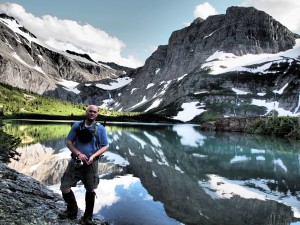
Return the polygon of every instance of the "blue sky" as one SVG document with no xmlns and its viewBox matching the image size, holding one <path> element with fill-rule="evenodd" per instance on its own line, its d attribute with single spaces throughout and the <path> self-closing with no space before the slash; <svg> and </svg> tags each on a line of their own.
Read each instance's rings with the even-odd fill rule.
<svg viewBox="0 0 300 225">
<path fill-rule="evenodd" d="M 29 30 L 51 47 L 62 50 L 70 49 L 79 52 L 90 54 L 94 59 L 104 61 L 113 61 L 119 64 L 134 67 L 141 66 L 144 62 L 158 46 L 167 44 L 170 36 L 173 31 L 184 28 L 186 26 L 199 16 L 205 19 L 208 15 L 219 14 L 224 14 L 229 6 L 253 6 L 268 13 L 286 26 L 291 30 L 300 34 L 300 17 L 298 16 L 300 9 L 300 0 L 212 0 L 208 1 L 192 0 L 90 0 L 83 1 L 79 0 L 22 0 L 6 1 L 0 0 L 0 11 L 14 17 Z"/>
</svg>

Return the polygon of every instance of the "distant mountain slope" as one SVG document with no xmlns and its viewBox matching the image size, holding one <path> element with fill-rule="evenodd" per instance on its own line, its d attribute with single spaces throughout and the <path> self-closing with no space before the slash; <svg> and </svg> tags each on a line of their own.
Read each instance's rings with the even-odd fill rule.
<svg viewBox="0 0 300 225">
<path fill-rule="evenodd" d="M 67 80 L 77 82 L 77 84 L 89 82 L 94 82 L 107 79 L 123 77 L 131 69 L 124 67 L 120 67 L 115 69 L 107 64 L 93 61 L 88 55 L 76 53 L 71 51 L 63 52 L 58 52 L 51 49 L 39 40 L 25 28 L 21 25 L 15 19 L 4 14 L 0 14 L 0 64 L 1 62 L 0 72 L 1 82 L 41 94 L 44 94 L 72 101 L 85 102 L 86 96 L 74 95 L 74 93 L 65 90 L 63 81 Z"/>
<path fill-rule="evenodd" d="M 201 122 L 222 117 L 264 115 L 269 113 L 281 115 L 300 115 L 300 81 L 299 77 L 300 53 L 300 36 L 293 33 L 269 15 L 252 7 L 229 7 L 224 15 L 209 16 L 206 20 L 198 18 L 189 26 L 172 33 L 168 45 L 162 45 L 147 59 L 144 66 L 136 69 L 122 67 L 113 63 L 96 62 L 87 55 L 70 51 L 64 52 L 53 51 L 38 40 L 35 35 L 20 25 L 12 18 L 4 14 L 0 15 L 0 73 L 1 81 L 24 89 L 70 101 L 88 104 L 92 103 L 112 110 L 146 112 L 190 122 Z"/>
<path fill-rule="evenodd" d="M 120 110 L 128 110 L 154 112 L 186 121 L 199 121 L 226 116 L 238 116 L 265 115 L 272 109 L 276 109 L 280 115 L 290 115 L 299 114 L 298 108 L 299 102 L 299 61 L 300 49 L 297 40 L 300 36 L 291 32 L 286 28 L 267 14 L 254 8 L 229 7 L 225 15 L 210 16 L 205 20 L 198 18 L 188 27 L 173 33 L 170 38 L 167 46 L 160 46 L 146 62 L 145 66 L 136 71 L 132 82 L 115 97 L 114 107 Z M 282 87 L 286 87 L 281 93 Z"/>
</svg>

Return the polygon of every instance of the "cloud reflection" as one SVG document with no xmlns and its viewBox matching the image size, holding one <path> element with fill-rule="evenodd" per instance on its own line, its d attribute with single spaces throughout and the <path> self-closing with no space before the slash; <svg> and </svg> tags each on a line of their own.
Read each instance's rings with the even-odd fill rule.
<svg viewBox="0 0 300 225">
<path fill-rule="evenodd" d="M 196 131 L 194 127 L 190 126 L 178 125 L 173 127 L 173 131 L 177 132 L 177 135 L 181 137 L 180 141 L 182 145 L 188 145 L 194 147 L 202 146 L 204 144 L 204 140 L 206 140 L 206 137 L 202 135 L 197 131 Z"/>
<path fill-rule="evenodd" d="M 110 180 L 101 179 L 97 189 L 95 191 L 97 196 L 95 200 L 95 203 L 94 212 L 99 212 L 102 208 L 111 206 L 119 201 L 120 201 L 121 197 L 119 195 L 117 191 L 117 187 L 120 188 L 128 190 L 133 185 L 141 181 L 137 178 L 130 175 L 126 175 L 128 176 L 123 176 Z M 85 209 L 85 190 L 83 185 L 78 185 L 72 189 L 76 197 L 77 202 L 80 209 L 84 211 Z M 55 192 L 60 194 L 59 185 L 61 184 L 56 184 L 48 187 Z M 149 197 L 145 196 L 142 197 L 146 199 L 149 199 Z"/>
</svg>

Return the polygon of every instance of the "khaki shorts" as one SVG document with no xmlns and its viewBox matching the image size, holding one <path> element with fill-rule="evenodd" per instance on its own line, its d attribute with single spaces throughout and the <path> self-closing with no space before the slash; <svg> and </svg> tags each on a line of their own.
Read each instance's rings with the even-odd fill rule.
<svg viewBox="0 0 300 225">
<path fill-rule="evenodd" d="M 98 160 L 95 159 L 91 165 L 87 165 L 85 164 L 78 168 L 75 168 L 75 161 L 74 159 L 70 159 L 69 163 L 61 179 L 61 184 L 60 189 L 68 189 L 76 186 L 77 182 L 81 180 L 84 185 L 85 189 L 88 191 L 92 191 L 96 189 L 98 187 L 99 181 Z"/>
</svg>

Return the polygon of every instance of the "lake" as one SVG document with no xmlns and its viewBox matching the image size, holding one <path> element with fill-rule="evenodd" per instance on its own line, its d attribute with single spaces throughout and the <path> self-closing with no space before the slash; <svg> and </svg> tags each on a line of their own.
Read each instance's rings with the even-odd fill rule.
<svg viewBox="0 0 300 225">
<path fill-rule="evenodd" d="M 235 225 L 300 224 L 300 163 L 299 144 L 278 138 L 246 134 L 205 132 L 201 130 L 199 126 L 190 124 L 183 125 L 124 123 L 107 123 L 106 128 L 108 135 L 110 147 L 101 160 L 99 167 L 101 172 L 94 212 L 95 217 L 115 225 L 176 225 L 180 224 L 193 225 L 230 224 Z M 64 140 L 72 125 L 70 121 L 51 122 L 47 121 L 26 121 L 14 120 L 5 122 L 4 130 L 9 133 L 22 138 L 22 143 L 18 149 L 21 154 L 19 161 L 12 161 L 9 166 L 44 183 L 55 192 L 60 193 L 59 189 L 60 179 L 67 165 L 71 152 L 66 148 Z M 85 191 L 80 182 L 74 190 L 80 208 L 84 210 L 85 206 L 84 197 Z"/>
</svg>

